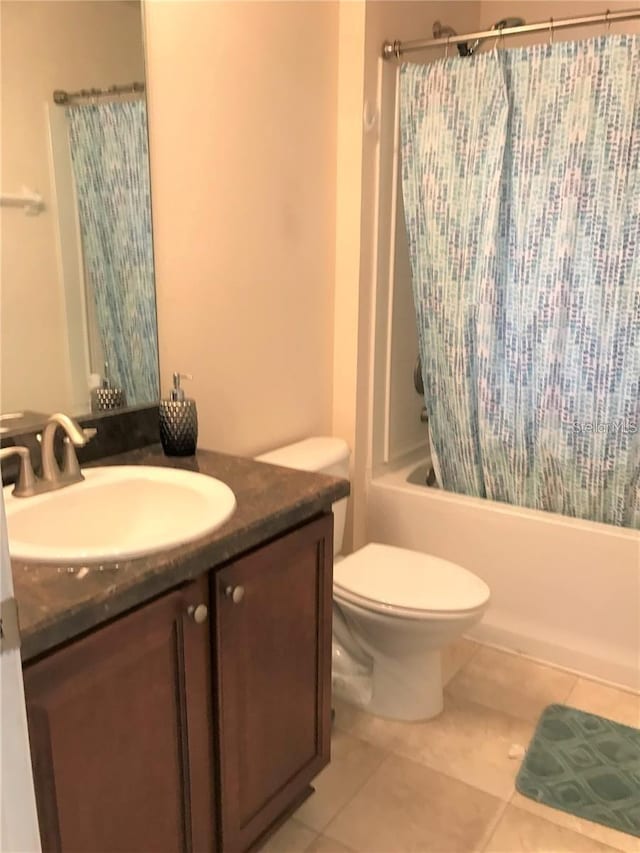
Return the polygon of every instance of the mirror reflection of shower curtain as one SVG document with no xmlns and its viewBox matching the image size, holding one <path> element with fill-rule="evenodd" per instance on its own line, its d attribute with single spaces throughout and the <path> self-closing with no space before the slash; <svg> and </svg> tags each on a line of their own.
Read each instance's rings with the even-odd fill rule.
<svg viewBox="0 0 640 853">
<path fill-rule="evenodd" d="M 67 108 L 71 156 L 76 189 L 88 299 L 93 295 L 102 351 L 109 365 L 112 384 L 124 389 L 129 406 L 156 401 L 159 395 L 157 328 L 153 258 L 146 105 L 143 99 L 136 100 L 83 104 Z"/>
<path fill-rule="evenodd" d="M 640 64 L 640 36 L 620 35 L 492 52 L 465 59 L 440 60 L 428 65 L 404 64 L 401 73 L 401 112 L 404 203 L 432 450 L 444 489 L 617 525 L 640 528 L 640 98 L 636 71 Z"/>
</svg>

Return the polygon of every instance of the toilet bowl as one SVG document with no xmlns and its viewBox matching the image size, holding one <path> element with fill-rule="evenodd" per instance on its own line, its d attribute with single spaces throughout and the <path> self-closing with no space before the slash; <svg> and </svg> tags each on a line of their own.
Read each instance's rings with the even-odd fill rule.
<svg viewBox="0 0 640 853">
<path fill-rule="evenodd" d="M 361 703 L 369 712 L 388 718 L 407 720 L 427 719 L 436 715 L 442 710 L 441 650 L 479 620 L 487 607 L 490 595 L 489 588 L 482 580 L 456 564 L 411 550 L 371 542 L 334 566 L 334 608 L 338 609 L 350 634 L 351 641 L 369 657 L 371 668 L 371 694 L 368 702 Z"/>
<path fill-rule="evenodd" d="M 334 556 L 332 678 L 334 694 L 378 716 L 406 721 L 427 719 L 439 714 L 443 704 L 441 664 L 441 650 L 480 620 L 489 603 L 490 590 L 482 580 L 461 566 L 428 554 L 373 542 L 345 557 L 340 555 L 346 511 L 346 499 L 334 504 Z M 348 477 L 349 448 L 344 441 L 332 438 L 311 438 L 256 457 L 260 462 Z"/>
</svg>

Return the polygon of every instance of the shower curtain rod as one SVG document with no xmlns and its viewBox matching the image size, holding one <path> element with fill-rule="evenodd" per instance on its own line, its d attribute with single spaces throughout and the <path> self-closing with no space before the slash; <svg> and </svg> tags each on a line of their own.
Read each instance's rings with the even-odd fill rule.
<svg viewBox="0 0 640 853">
<path fill-rule="evenodd" d="M 55 90 L 53 93 L 53 99 L 56 104 L 61 105 L 68 105 L 73 101 L 82 99 L 103 98 L 113 96 L 129 94 L 141 94 L 145 92 L 145 84 L 140 82 L 132 82 L 134 83 L 123 85 L 114 85 L 106 89 L 84 89 L 74 92 L 67 92 L 63 90 Z"/>
<path fill-rule="evenodd" d="M 458 44 L 479 39 L 500 38 L 529 32 L 548 31 L 552 33 L 556 30 L 576 26 L 584 26 L 602 23 L 611 23 L 636 19 L 640 19 L 640 8 L 614 12 L 608 10 L 601 14 L 555 20 L 551 18 L 545 21 L 511 27 L 498 28 L 472 33 L 415 41 L 384 41 L 382 48 L 382 57 L 387 60 L 398 58 L 407 53 L 438 47 Z"/>
</svg>

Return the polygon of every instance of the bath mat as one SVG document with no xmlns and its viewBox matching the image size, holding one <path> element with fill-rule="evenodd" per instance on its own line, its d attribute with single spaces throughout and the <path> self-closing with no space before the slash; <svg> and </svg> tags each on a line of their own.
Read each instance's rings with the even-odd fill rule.
<svg viewBox="0 0 640 853">
<path fill-rule="evenodd" d="M 633 835 L 640 837 L 640 730 L 614 722 L 608 719 L 558 704 L 547 706 L 542 714 L 516 780 L 516 788 L 523 795 L 543 804 Z"/>
</svg>

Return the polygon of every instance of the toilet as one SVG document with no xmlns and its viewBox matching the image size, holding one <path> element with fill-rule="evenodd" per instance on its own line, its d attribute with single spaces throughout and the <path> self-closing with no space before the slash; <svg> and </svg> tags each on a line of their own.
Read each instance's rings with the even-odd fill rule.
<svg viewBox="0 0 640 853">
<path fill-rule="evenodd" d="M 346 557 L 341 555 L 346 514 L 346 498 L 334 504 L 334 553 L 332 679 L 334 694 L 372 714 L 391 719 L 413 721 L 429 719 L 441 712 L 443 706 L 441 650 L 480 620 L 489 603 L 490 591 L 484 581 L 457 564 L 421 552 L 372 542 Z M 312 471 L 348 478 L 350 452 L 347 443 L 337 438 L 313 437 L 255 457 L 259 461 L 301 470 Z"/>
</svg>

